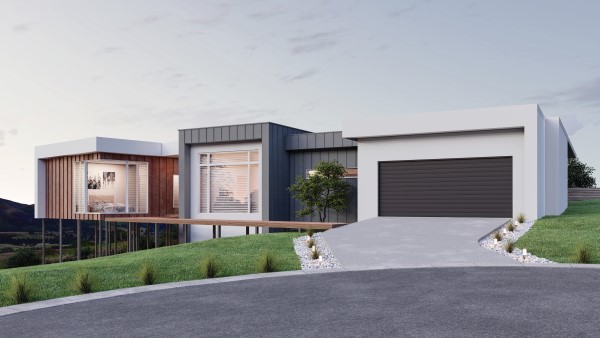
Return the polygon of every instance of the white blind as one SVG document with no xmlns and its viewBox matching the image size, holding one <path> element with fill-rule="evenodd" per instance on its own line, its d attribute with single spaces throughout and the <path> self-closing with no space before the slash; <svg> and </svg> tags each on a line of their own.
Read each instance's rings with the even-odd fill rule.
<svg viewBox="0 0 600 338">
<path fill-rule="evenodd" d="M 173 175 L 173 208 L 175 209 L 179 208 L 179 175 Z"/>
<path fill-rule="evenodd" d="M 129 164 L 128 169 L 128 183 L 127 181 L 128 191 L 127 189 L 128 194 L 127 198 L 129 211 L 127 212 L 136 213 L 138 209 L 138 202 L 137 198 L 138 192 L 138 180 L 136 179 L 137 175 L 137 166 L 134 164 Z"/>
<path fill-rule="evenodd" d="M 225 152 L 220 153 L 200 154 L 200 213 L 257 213 L 259 209 L 260 192 L 259 187 L 259 156 L 257 150 L 247 151 Z"/>
<path fill-rule="evenodd" d="M 85 193 L 86 193 L 85 189 L 87 180 L 85 176 L 85 162 L 75 162 L 73 166 L 73 193 L 74 209 L 76 213 L 85 213 L 87 210 L 86 206 Z"/>
<path fill-rule="evenodd" d="M 137 172 L 138 202 L 138 208 L 137 213 L 148 213 L 148 163 L 137 163 Z"/>
</svg>

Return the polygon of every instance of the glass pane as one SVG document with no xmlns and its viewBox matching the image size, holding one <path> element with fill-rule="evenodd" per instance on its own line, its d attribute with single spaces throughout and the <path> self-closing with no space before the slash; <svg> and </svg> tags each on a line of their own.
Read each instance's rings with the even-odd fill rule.
<svg viewBox="0 0 600 338">
<path fill-rule="evenodd" d="M 248 154 L 247 150 L 242 152 L 229 152 L 217 153 L 211 154 L 211 158 L 210 163 L 237 163 L 239 162 L 244 163 L 248 163 Z"/>
<path fill-rule="evenodd" d="M 201 213 L 205 213 L 209 212 L 208 209 L 208 205 L 207 201 L 208 197 L 208 167 L 200 167 L 200 211 Z"/>
<path fill-rule="evenodd" d="M 250 212 L 255 213 L 259 212 L 260 192 L 260 177 L 259 168 L 258 164 L 251 164 L 250 167 L 250 182 L 249 180 L 250 188 L 250 197 L 251 207 Z"/>
<path fill-rule="evenodd" d="M 200 154 L 200 163 L 203 164 L 207 164 L 208 162 L 208 154 Z"/>
<path fill-rule="evenodd" d="M 250 161 L 253 162 L 258 162 L 259 160 L 259 154 L 258 150 L 252 150 L 254 151 L 250 151 Z"/>
<path fill-rule="evenodd" d="M 248 165 L 228 165 L 226 166 L 215 166 L 211 167 L 210 176 L 210 213 L 247 213 L 249 200 L 248 197 Z"/>
</svg>

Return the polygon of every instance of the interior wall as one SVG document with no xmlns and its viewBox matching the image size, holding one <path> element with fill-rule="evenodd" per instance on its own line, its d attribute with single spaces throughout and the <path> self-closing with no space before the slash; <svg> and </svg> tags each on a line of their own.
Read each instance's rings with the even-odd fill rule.
<svg viewBox="0 0 600 338">
<path fill-rule="evenodd" d="M 115 172 L 115 181 L 113 186 L 101 187 L 101 189 L 88 189 L 88 196 L 113 196 L 114 200 L 114 203 L 126 204 L 126 172 L 124 164 L 111 164 L 89 163 L 88 166 L 88 179 L 91 177 L 98 177 L 102 179 L 105 172 Z"/>
</svg>

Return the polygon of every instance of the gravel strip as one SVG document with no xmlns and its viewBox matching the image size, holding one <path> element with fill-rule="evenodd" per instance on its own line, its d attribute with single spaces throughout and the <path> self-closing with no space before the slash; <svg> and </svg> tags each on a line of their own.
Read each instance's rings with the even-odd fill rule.
<svg viewBox="0 0 600 338">
<path fill-rule="evenodd" d="M 503 234 L 503 239 L 496 244 L 494 244 L 494 240 L 491 233 L 479 241 L 479 244 L 483 247 L 523 263 L 555 263 L 550 260 L 533 255 L 528 252 L 527 256 L 523 257 L 523 253 L 522 249 L 514 247 L 512 254 L 505 251 L 504 246 L 508 241 L 516 242 L 518 239 L 530 230 L 534 223 L 533 221 L 529 221 L 522 224 L 517 225 L 515 230 L 512 232 L 507 232 L 507 234 Z M 497 229 L 502 233 L 504 226 Z M 517 224 L 514 220 L 515 224 Z"/>
<path fill-rule="evenodd" d="M 321 233 L 315 233 L 312 237 L 315 243 L 316 248 L 323 259 L 321 263 L 318 259 L 312 259 L 311 254 L 311 248 L 308 247 L 308 236 L 302 236 L 294 239 L 294 248 L 300 259 L 302 271 L 303 270 L 332 269 L 341 268 L 341 267 L 338 261 L 333 255 L 329 249 L 324 238 L 323 238 Z"/>
</svg>

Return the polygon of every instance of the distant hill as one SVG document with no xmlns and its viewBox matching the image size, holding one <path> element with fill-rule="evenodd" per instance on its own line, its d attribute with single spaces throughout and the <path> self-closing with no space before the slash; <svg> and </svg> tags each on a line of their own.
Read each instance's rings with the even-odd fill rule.
<svg viewBox="0 0 600 338">
<path fill-rule="evenodd" d="M 40 231 L 40 220 L 36 220 L 34 217 L 34 205 L 28 205 L 0 198 L 0 231 L 4 232 L 13 231 Z"/>
</svg>

